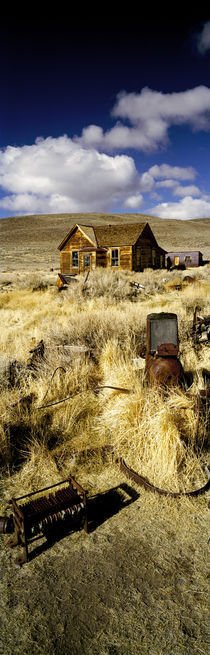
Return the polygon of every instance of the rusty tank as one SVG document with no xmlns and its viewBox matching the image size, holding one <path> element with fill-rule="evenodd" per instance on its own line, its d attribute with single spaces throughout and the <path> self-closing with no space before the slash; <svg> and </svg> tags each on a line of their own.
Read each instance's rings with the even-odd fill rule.
<svg viewBox="0 0 210 655">
<path fill-rule="evenodd" d="M 147 316 L 147 337 L 146 342 L 145 365 L 146 375 L 150 383 L 154 386 L 158 386 L 169 387 L 179 385 L 183 382 L 184 376 L 184 372 L 181 363 L 178 358 L 179 347 L 177 315 L 172 313 L 163 313 L 154 313 Z"/>
</svg>

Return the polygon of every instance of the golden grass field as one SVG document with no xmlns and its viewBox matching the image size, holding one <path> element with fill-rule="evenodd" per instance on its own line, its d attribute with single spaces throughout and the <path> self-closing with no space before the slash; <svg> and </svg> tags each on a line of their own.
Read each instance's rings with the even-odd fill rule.
<svg viewBox="0 0 210 655">
<path fill-rule="evenodd" d="M 208 386 L 209 348 L 206 344 L 193 348 L 191 334 L 194 307 L 198 305 L 201 315 L 209 315 L 210 267 L 206 266 L 189 271 L 197 279 L 193 285 L 183 284 L 182 289 L 171 288 L 171 283 L 181 283 L 186 272 L 148 271 L 136 273 L 97 270 L 91 273 L 84 289 L 82 276 L 59 294 L 56 285 L 56 272 L 49 270 L 49 261 L 42 270 L 31 252 L 34 268 L 7 266 L 5 258 L 0 275 L 0 305 L 1 321 L 0 344 L 0 456 L 1 468 L 0 491 L 0 514 L 9 513 L 8 503 L 11 498 L 60 481 L 70 473 L 88 490 L 92 525 L 89 534 L 81 532 L 68 535 L 47 549 L 42 548 L 30 562 L 18 570 L 14 566 L 15 552 L 7 548 L 7 536 L 1 536 L 0 595 L 1 614 L 0 627 L 0 653 L 7 655 L 54 655 L 70 653 L 76 655 L 207 655 L 207 594 L 208 496 L 171 498 L 149 493 L 126 479 L 120 471 L 115 459 L 123 455 L 127 464 L 158 486 L 177 491 L 197 488 L 206 482 L 204 465 L 208 464 L 207 439 L 207 407 L 203 413 L 198 427 L 196 393 Z M 174 311 L 178 317 L 181 360 L 190 388 L 169 390 L 165 394 L 148 386 L 144 373 L 144 359 L 140 360 L 138 369 L 133 361 L 139 345 L 145 342 L 147 313 Z M 45 340 L 45 353 L 35 372 L 26 368 L 29 352 L 41 339 Z M 74 453 L 109 444 L 114 447 L 115 455 L 78 455 Z M 90 350 L 85 358 L 71 357 L 63 345 L 84 345 Z M 13 386 L 8 384 L 8 365 L 15 360 L 21 364 L 20 375 Z M 125 394 L 109 389 L 95 391 L 95 386 L 110 385 L 129 388 L 133 393 Z M 141 282 L 146 288 L 135 296 L 129 283 L 132 279 Z M 67 397 L 71 398 L 61 404 L 45 407 Z M 58 370 L 52 381 L 52 374 L 59 365 L 66 370 Z M 28 401 L 18 401 L 27 395 Z"/>
</svg>

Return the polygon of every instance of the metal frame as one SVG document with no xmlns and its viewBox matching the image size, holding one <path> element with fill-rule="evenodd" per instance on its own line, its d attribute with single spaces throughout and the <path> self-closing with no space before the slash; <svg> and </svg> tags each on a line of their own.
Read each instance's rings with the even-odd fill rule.
<svg viewBox="0 0 210 655">
<path fill-rule="evenodd" d="M 176 357 L 178 354 L 178 330 L 177 315 L 173 313 L 167 313 L 164 312 L 160 313 L 155 313 L 147 315 L 147 328 L 146 332 L 147 336 L 147 354 L 150 355 L 158 354 L 162 357 L 167 357 L 171 356 Z M 154 350 L 152 342 L 152 337 L 151 333 L 152 323 L 155 321 L 165 321 L 163 320 L 173 321 L 176 326 L 175 331 L 175 337 L 176 343 L 168 342 L 164 340 L 161 344 L 161 341 Z"/>
<path fill-rule="evenodd" d="M 29 561 L 29 544 L 41 536 L 46 536 L 46 527 L 51 526 L 53 531 L 53 526 L 66 524 L 69 529 L 73 529 L 80 524 L 88 533 L 87 510 L 87 492 L 78 484 L 74 478 L 70 475 L 67 479 L 36 491 L 16 498 L 12 498 L 10 502 L 13 507 L 14 537 L 9 540 L 8 545 L 13 547 L 19 544 L 23 547 L 23 555 L 16 559 L 16 564 L 19 565 Z M 43 496 L 30 502 L 19 505 L 19 501 L 30 498 L 36 495 L 62 485 L 68 482 L 68 486 L 54 494 L 49 494 L 49 498 Z M 32 534 L 35 533 L 35 538 Z"/>
</svg>

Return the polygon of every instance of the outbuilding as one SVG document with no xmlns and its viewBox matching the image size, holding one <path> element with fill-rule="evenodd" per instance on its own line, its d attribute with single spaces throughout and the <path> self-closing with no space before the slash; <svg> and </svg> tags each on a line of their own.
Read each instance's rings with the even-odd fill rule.
<svg viewBox="0 0 210 655">
<path fill-rule="evenodd" d="M 201 252 L 199 251 L 179 251 L 175 252 L 170 252 L 166 253 L 165 259 L 166 261 L 165 262 L 168 269 L 172 266 L 177 266 L 182 265 L 186 267 L 186 268 L 191 267 L 197 267 L 202 265 L 203 263 L 203 256 Z"/>
<path fill-rule="evenodd" d="M 151 229 L 148 223 L 134 224 L 90 226 L 79 224 L 75 224 L 58 247 L 60 251 L 60 268 L 61 274 L 77 274 L 91 270 L 100 267 L 134 271 L 141 271 L 145 268 L 165 268 L 165 251 L 159 246 Z"/>
</svg>

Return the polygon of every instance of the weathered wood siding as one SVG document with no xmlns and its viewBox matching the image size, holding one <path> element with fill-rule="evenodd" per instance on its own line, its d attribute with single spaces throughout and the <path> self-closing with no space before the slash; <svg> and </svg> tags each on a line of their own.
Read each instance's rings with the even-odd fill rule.
<svg viewBox="0 0 210 655">
<path fill-rule="evenodd" d="M 165 258 L 164 253 L 162 253 L 156 246 L 153 250 L 155 253 L 154 257 L 154 261 L 152 263 L 152 267 L 157 269 L 158 268 L 165 268 Z M 152 260 L 153 258 L 153 253 L 152 255 Z"/>
<path fill-rule="evenodd" d="M 152 267 L 152 246 L 151 241 L 149 238 L 141 237 L 143 238 L 140 237 L 137 242 L 133 248 L 133 270 L 138 271 L 136 270 L 141 270 L 148 267 Z M 139 256 L 140 258 L 140 268 L 139 265 Z"/>
<path fill-rule="evenodd" d="M 72 272 L 70 266 L 70 252 L 64 250 L 60 252 L 60 269 L 61 273 L 68 273 Z"/>
<path fill-rule="evenodd" d="M 132 270 L 132 246 L 123 246 L 118 248 L 117 245 L 116 247 L 108 248 L 107 251 L 106 263 L 107 267 L 113 268 L 113 270 Z M 112 250 L 118 250 L 118 266 L 112 266 Z"/>
<path fill-rule="evenodd" d="M 107 267 L 107 252 L 105 251 L 97 251 L 96 254 L 96 266 L 103 267 Z"/>
<path fill-rule="evenodd" d="M 60 252 L 60 263 L 61 273 L 65 274 L 70 273 L 78 273 L 83 271 L 85 267 L 84 266 L 84 253 L 80 253 L 78 251 L 82 248 L 90 247 L 91 243 L 79 229 L 77 228 L 69 238 Z M 78 260 L 78 267 L 72 266 L 72 250 L 78 252 Z M 91 257 L 94 255 L 91 253 Z"/>
<path fill-rule="evenodd" d="M 164 255 L 157 245 L 153 238 L 141 236 L 133 247 L 133 271 L 140 271 L 146 268 L 161 268 L 165 266 Z"/>
<path fill-rule="evenodd" d="M 124 246 L 119 249 L 119 265 L 120 269 L 124 270 L 128 270 L 132 271 L 132 246 Z"/>
</svg>

